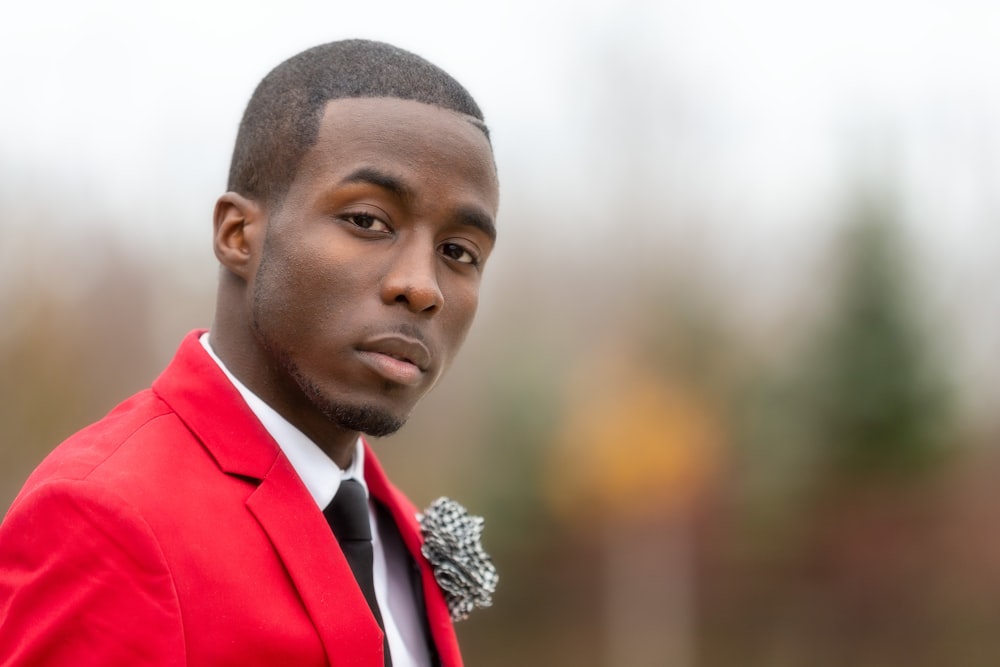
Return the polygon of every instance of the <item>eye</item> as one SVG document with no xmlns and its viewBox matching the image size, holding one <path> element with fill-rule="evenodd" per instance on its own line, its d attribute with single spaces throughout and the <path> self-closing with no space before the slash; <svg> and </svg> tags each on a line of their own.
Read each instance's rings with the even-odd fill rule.
<svg viewBox="0 0 1000 667">
<path fill-rule="evenodd" d="M 379 232 L 389 232 L 391 229 L 386 222 L 377 217 L 367 213 L 361 212 L 354 212 L 342 217 L 355 226 L 368 231 Z"/>
<path fill-rule="evenodd" d="M 460 263 L 478 266 L 479 262 L 478 256 L 468 249 L 456 243 L 445 243 L 440 246 L 440 250 L 442 254 L 450 259 Z"/>
</svg>

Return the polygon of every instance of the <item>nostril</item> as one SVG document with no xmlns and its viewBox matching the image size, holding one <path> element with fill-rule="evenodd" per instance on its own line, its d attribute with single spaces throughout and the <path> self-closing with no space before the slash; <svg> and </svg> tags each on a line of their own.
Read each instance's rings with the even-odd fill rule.
<svg viewBox="0 0 1000 667">
<path fill-rule="evenodd" d="M 436 285 L 410 285 L 410 287 L 395 289 L 383 295 L 387 299 L 384 303 L 391 303 L 401 305 L 414 312 L 424 312 L 428 313 L 437 311 L 443 303 L 443 295 Z"/>
</svg>

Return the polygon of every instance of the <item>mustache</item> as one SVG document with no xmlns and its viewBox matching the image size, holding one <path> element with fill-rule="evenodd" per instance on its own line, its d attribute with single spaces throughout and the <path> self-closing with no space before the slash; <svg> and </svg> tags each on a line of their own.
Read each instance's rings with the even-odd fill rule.
<svg viewBox="0 0 1000 667">
<path fill-rule="evenodd" d="M 389 328 L 375 327 L 366 327 L 363 331 L 363 338 L 391 335 L 397 335 L 410 338 L 428 346 L 428 340 L 427 336 L 421 328 L 410 323 L 400 323 Z"/>
</svg>

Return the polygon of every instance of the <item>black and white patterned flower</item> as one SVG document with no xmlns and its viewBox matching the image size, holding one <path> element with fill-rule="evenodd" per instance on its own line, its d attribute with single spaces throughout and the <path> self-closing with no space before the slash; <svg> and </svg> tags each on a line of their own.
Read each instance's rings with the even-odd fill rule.
<svg viewBox="0 0 1000 667">
<path fill-rule="evenodd" d="M 470 515 L 462 505 L 452 500 L 442 497 L 433 502 L 418 518 L 424 538 L 422 553 L 432 565 L 436 580 L 444 592 L 451 616 L 453 621 L 465 620 L 474 609 L 489 607 L 498 582 L 498 574 L 489 556 L 482 548 L 481 538 L 484 522 L 482 517 Z"/>
</svg>

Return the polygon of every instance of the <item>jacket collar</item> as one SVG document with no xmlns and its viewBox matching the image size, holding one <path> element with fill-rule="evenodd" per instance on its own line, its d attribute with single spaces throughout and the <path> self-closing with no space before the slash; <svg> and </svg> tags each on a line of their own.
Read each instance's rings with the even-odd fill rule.
<svg viewBox="0 0 1000 667">
<path fill-rule="evenodd" d="M 280 449 L 251 411 L 238 392 L 204 350 L 198 340 L 205 330 L 196 330 L 185 336 L 174 358 L 164 372 L 154 381 L 152 388 L 176 413 L 209 452 L 223 472 L 262 481 L 271 469 L 279 455 Z"/>
<path fill-rule="evenodd" d="M 343 584 L 354 581 L 350 568 L 324 518 L 304 485 L 276 443 L 257 419 L 234 387 L 197 340 L 204 331 L 198 330 L 187 335 L 171 363 L 153 384 L 153 391 L 167 403 L 200 441 L 224 473 L 244 478 L 256 487 L 250 490 L 245 504 L 274 546 L 320 636 L 332 666 L 382 667 L 382 633 L 357 586 Z"/>
<path fill-rule="evenodd" d="M 153 390 L 169 405 L 203 445 L 222 471 L 258 484 L 245 503 L 269 537 L 289 573 L 321 637 L 333 665 L 382 666 L 382 634 L 358 587 L 342 585 L 345 580 L 353 581 L 353 575 L 324 518 L 303 483 L 277 445 L 218 366 L 212 361 L 198 340 L 205 330 L 194 330 L 186 336 L 170 365 L 153 384 Z M 429 626 L 443 667 L 462 667 L 457 639 L 444 596 L 421 549 L 422 541 L 415 507 L 389 480 L 367 442 L 365 446 L 365 479 L 372 496 L 387 508 L 398 528 L 404 544 L 420 569 Z"/>
</svg>

